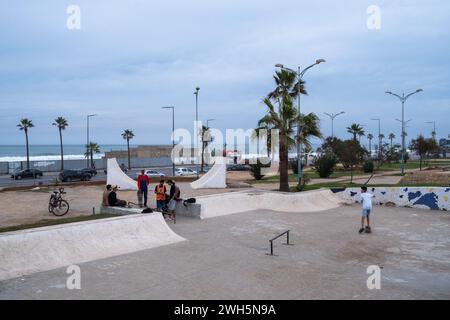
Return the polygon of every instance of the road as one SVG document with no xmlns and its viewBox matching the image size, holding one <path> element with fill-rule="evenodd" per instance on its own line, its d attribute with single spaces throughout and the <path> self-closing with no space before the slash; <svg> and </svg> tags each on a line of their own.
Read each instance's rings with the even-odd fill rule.
<svg viewBox="0 0 450 320">
<path fill-rule="evenodd" d="M 58 176 L 60 172 L 45 172 L 42 178 L 35 178 L 37 179 L 28 178 L 20 180 L 16 180 L 12 179 L 10 175 L 0 175 L 0 188 L 11 187 L 38 186 L 52 183 Z M 172 166 L 165 166 L 163 167 L 152 167 L 146 168 L 160 172 L 167 176 L 172 176 Z M 96 176 L 92 177 L 91 181 L 106 181 L 106 175 L 101 168 Z M 126 173 L 130 178 L 136 179 L 140 169 L 131 169 Z M 194 166 L 186 166 L 191 168 Z"/>
</svg>

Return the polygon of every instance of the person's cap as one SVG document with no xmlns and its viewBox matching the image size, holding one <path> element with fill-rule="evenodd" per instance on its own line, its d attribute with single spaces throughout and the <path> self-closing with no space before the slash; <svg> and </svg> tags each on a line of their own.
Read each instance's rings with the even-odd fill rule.
<svg viewBox="0 0 450 320">
<path fill-rule="evenodd" d="M 113 189 L 117 189 L 120 188 L 116 185 L 113 185 L 112 188 Z"/>
</svg>

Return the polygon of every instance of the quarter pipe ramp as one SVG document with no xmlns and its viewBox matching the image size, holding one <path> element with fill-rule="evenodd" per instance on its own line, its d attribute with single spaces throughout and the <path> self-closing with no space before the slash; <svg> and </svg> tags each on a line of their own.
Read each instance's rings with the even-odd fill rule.
<svg viewBox="0 0 450 320">
<path fill-rule="evenodd" d="M 122 190 L 137 190 L 137 182 L 131 178 L 126 175 L 119 166 L 115 157 L 107 160 L 107 184 L 116 185 Z"/>
<path fill-rule="evenodd" d="M 0 234 L 0 281 L 24 275 L 100 259 L 129 253 L 184 241 L 185 239 L 174 233 L 169 227 L 160 213 L 151 213 L 147 214 L 139 214 L 121 217 L 32 229 Z"/>
<path fill-rule="evenodd" d="M 226 188 L 226 164 L 224 158 L 216 158 L 213 167 L 204 175 L 199 179 L 195 181 L 190 184 L 193 189 L 219 188 Z"/>
</svg>

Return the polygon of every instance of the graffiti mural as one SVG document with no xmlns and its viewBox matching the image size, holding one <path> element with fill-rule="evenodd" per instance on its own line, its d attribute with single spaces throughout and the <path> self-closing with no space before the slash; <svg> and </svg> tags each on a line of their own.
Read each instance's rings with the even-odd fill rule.
<svg viewBox="0 0 450 320">
<path fill-rule="evenodd" d="M 388 204 L 405 207 L 412 207 L 425 209 L 450 211 L 450 188 L 442 187 L 368 187 L 368 192 L 374 195 L 373 202 L 374 204 L 383 205 Z M 331 189 L 335 194 L 346 200 L 357 202 L 361 202 L 360 192 L 360 188 L 348 188 L 344 189 Z"/>
</svg>

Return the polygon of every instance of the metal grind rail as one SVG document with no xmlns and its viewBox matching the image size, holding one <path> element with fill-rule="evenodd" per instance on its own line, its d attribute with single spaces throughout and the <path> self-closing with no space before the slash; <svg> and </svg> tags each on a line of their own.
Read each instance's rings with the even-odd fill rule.
<svg viewBox="0 0 450 320">
<path fill-rule="evenodd" d="M 269 240 L 270 244 L 270 254 L 266 254 L 269 255 L 274 256 L 273 249 L 273 241 L 281 237 L 286 234 L 286 245 L 292 245 L 289 240 L 290 240 L 290 230 L 288 230 L 284 232 Z"/>
</svg>

